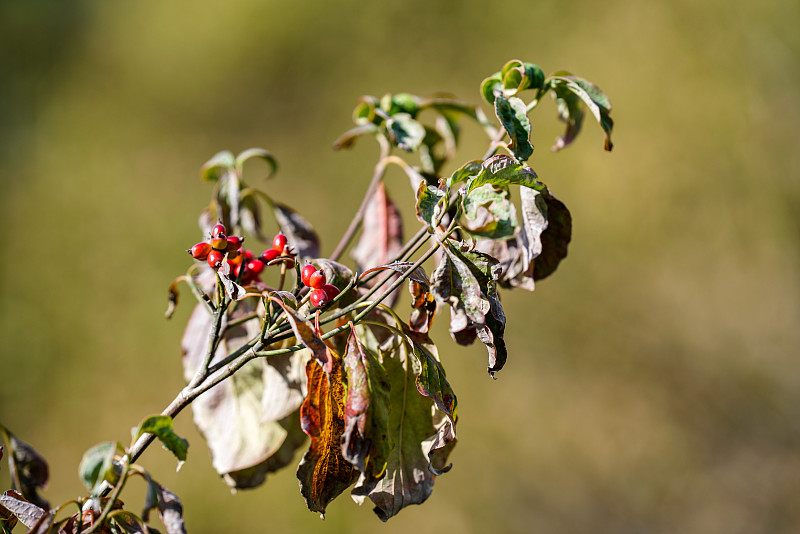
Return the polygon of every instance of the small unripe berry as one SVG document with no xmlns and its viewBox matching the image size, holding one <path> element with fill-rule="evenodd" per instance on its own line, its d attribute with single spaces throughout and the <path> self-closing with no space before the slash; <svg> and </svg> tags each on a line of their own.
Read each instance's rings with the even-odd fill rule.
<svg viewBox="0 0 800 534">
<path fill-rule="evenodd" d="M 323 289 L 313 289 L 310 293 L 310 302 L 314 307 L 321 308 L 327 305 L 328 301 L 328 297 L 326 293 Z"/>
<path fill-rule="evenodd" d="M 246 263 L 247 270 L 251 272 L 256 275 L 262 272 L 264 268 L 264 263 L 259 259 L 254 259 Z"/>
<path fill-rule="evenodd" d="M 226 229 L 224 225 L 220 223 L 218 223 L 212 228 L 211 233 L 211 238 L 216 238 L 221 236 L 224 238 L 226 233 Z"/>
<path fill-rule="evenodd" d="M 308 286 L 317 289 L 322 289 L 325 284 L 327 283 L 326 276 L 323 270 L 320 269 L 308 275 Z"/>
<path fill-rule="evenodd" d="M 226 251 L 229 252 L 239 250 L 242 246 L 244 239 L 243 237 L 235 236 L 227 236 L 227 244 Z"/>
<path fill-rule="evenodd" d="M 302 268 L 301 273 L 301 280 L 305 285 L 310 287 L 309 277 L 312 273 L 316 272 L 316 268 L 311 264 L 307 264 Z"/>
<path fill-rule="evenodd" d="M 274 249 L 268 249 L 263 252 L 259 258 L 263 263 L 268 263 L 276 258 L 280 255 L 280 252 Z"/>
<path fill-rule="evenodd" d="M 273 249 L 281 253 L 283 252 L 286 247 L 287 243 L 287 239 L 285 235 L 280 233 L 275 236 L 273 243 Z"/>
<path fill-rule="evenodd" d="M 212 249 L 211 245 L 206 242 L 201 242 L 196 244 L 190 249 L 188 251 L 193 258 L 201 261 L 206 259 L 209 253 Z"/>
<path fill-rule="evenodd" d="M 224 259 L 224 253 L 218 250 L 214 249 L 208 253 L 207 259 L 208 265 L 214 269 L 218 269 L 222 266 L 222 262 Z"/>
<path fill-rule="evenodd" d="M 330 284 L 325 284 L 322 289 L 326 294 L 328 302 L 332 301 L 340 292 L 340 291 L 337 287 Z"/>
<path fill-rule="evenodd" d="M 216 250 L 222 251 L 222 252 L 226 251 L 228 244 L 227 238 L 224 234 L 220 237 L 216 237 L 211 239 L 211 246 Z"/>
<path fill-rule="evenodd" d="M 240 250 L 236 250 L 227 253 L 227 260 L 230 265 L 238 265 L 244 262 L 245 256 Z"/>
</svg>

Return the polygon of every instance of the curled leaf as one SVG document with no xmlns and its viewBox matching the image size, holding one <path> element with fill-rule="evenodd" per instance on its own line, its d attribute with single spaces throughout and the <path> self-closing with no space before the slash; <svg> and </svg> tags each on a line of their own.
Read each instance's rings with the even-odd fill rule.
<svg viewBox="0 0 800 534">
<path fill-rule="evenodd" d="M 586 106 L 598 122 L 605 133 L 604 146 L 605 151 L 611 151 L 613 147 L 610 137 L 613 126 L 613 121 L 610 116 L 612 106 L 607 96 L 595 85 L 589 81 L 565 71 L 561 71 L 554 74 L 548 81 L 549 87 L 553 89 L 553 95 L 558 105 L 560 119 L 567 122 L 567 133 L 558 139 L 553 149 L 559 150 L 569 145 L 580 130 L 583 114 L 581 103 Z"/>
<path fill-rule="evenodd" d="M 135 437 L 137 438 L 145 433 L 150 433 L 155 435 L 161 442 L 165 449 L 169 450 L 181 463 L 185 461 L 187 457 L 188 447 L 188 441 L 178 436 L 174 431 L 172 418 L 164 415 L 158 415 L 149 417 L 142 421 L 135 431 Z"/>
<path fill-rule="evenodd" d="M 278 168 L 278 163 L 272 153 L 265 149 L 261 148 L 250 148 L 237 155 L 235 161 L 236 168 L 241 172 L 243 168 L 244 163 L 249 160 L 255 158 L 260 159 L 266 162 L 269 168 L 269 172 L 266 178 L 268 179 L 274 175 Z"/>
<path fill-rule="evenodd" d="M 204 164 L 201 168 L 201 175 L 204 180 L 209 181 L 217 181 L 224 175 L 234 170 L 236 165 L 236 160 L 233 154 L 229 151 L 225 150 L 217 153 Z"/>
<path fill-rule="evenodd" d="M 326 373 L 331 373 L 333 364 L 333 354 L 323 340 L 317 334 L 313 325 L 299 314 L 299 313 L 286 305 L 280 300 L 274 297 L 269 298 L 283 309 L 293 331 L 298 340 L 311 351 L 313 357 L 320 365 Z"/>
<path fill-rule="evenodd" d="M 387 119 L 386 124 L 392 144 L 407 152 L 415 152 L 420 146 L 425 136 L 425 129 L 422 124 L 413 119 L 408 113 L 399 113 Z"/>
<path fill-rule="evenodd" d="M 531 124 L 527 114 L 526 104 L 520 99 L 513 96 L 507 98 L 501 94 L 496 97 L 494 103 L 496 116 L 508 134 L 511 141 L 509 148 L 516 158 L 521 161 L 527 160 L 533 154 L 533 146 L 530 141 L 531 131 Z"/>
</svg>

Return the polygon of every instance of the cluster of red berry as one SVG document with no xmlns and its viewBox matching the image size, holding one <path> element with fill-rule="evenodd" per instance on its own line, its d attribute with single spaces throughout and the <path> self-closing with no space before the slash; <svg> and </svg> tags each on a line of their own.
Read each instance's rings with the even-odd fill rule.
<svg viewBox="0 0 800 534">
<path fill-rule="evenodd" d="M 301 271 L 301 281 L 307 286 L 311 288 L 309 299 L 311 304 L 315 307 L 319 308 L 323 308 L 337 296 L 341 291 L 333 285 L 327 283 L 326 275 L 322 269 L 318 269 L 312 265 L 308 264 Z"/>
<path fill-rule="evenodd" d="M 207 261 L 209 266 L 216 270 L 220 268 L 227 255 L 227 262 L 231 269 L 231 274 L 244 284 L 256 281 L 266 265 L 280 257 L 285 258 L 290 267 L 294 264 L 294 256 L 291 250 L 287 245 L 287 237 L 281 233 L 277 234 L 273 241 L 273 248 L 265 250 L 260 256 L 256 257 L 252 251 L 241 248 L 244 238 L 236 236 L 226 236 L 226 228 L 221 222 L 212 228 L 209 241 L 200 242 L 187 251 L 196 260 Z"/>
</svg>

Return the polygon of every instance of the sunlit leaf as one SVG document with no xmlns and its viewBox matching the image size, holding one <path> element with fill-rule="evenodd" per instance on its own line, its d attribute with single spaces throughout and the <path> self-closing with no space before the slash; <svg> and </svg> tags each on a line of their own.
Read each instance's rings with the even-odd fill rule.
<svg viewBox="0 0 800 534">
<path fill-rule="evenodd" d="M 421 99 L 414 95 L 407 93 L 399 93 L 395 94 L 387 94 L 381 99 L 380 104 L 381 108 L 391 116 L 403 113 L 407 114 L 413 118 L 418 112 L 420 107 Z"/>
<path fill-rule="evenodd" d="M 519 225 L 516 214 L 516 209 L 511 201 L 509 191 L 504 188 L 498 188 L 491 184 L 486 184 L 473 190 L 463 198 L 463 208 L 465 220 L 463 227 L 472 235 L 494 239 L 504 239 L 512 236 L 517 232 Z"/>
<path fill-rule="evenodd" d="M 7 490 L 0 498 L 0 522 L 5 524 L 10 532 L 16 522 L 17 518 L 25 527 L 32 528 L 46 512 L 46 510 L 28 501 L 19 493 L 13 490 Z"/>
<path fill-rule="evenodd" d="M 446 374 L 440 362 L 437 349 L 432 340 L 425 334 L 411 330 L 403 325 L 403 331 L 412 342 L 414 349 L 413 355 L 419 360 L 420 370 L 416 382 L 416 386 L 420 394 L 431 398 L 438 409 L 455 421 L 457 412 L 457 400 L 454 392 L 446 378 Z"/>
<path fill-rule="evenodd" d="M 226 150 L 216 154 L 203 165 L 201 169 L 201 175 L 204 180 L 211 181 L 216 181 L 225 174 L 234 170 L 236 165 L 236 159 L 232 153 Z"/>
<path fill-rule="evenodd" d="M 492 184 L 496 186 L 521 185 L 536 188 L 544 187 L 537 180 L 537 174 L 530 168 L 521 163 L 512 157 L 500 154 L 491 157 L 482 163 L 482 170 L 468 182 L 467 191 L 468 195 L 471 191 L 486 184 Z"/>
<path fill-rule="evenodd" d="M 301 407 L 301 422 L 303 430 L 311 439 L 310 447 L 298 466 L 297 477 L 300 482 L 301 491 L 309 510 L 324 513 L 328 504 L 354 482 L 358 476 L 358 470 L 343 456 L 341 443 L 345 422 L 344 406 L 345 388 L 342 377 L 342 361 L 338 355 L 333 355 L 331 370 L 327 373 L 316 361 L 310 361 L 307 365 L 308 394 Z"/>
<path fill-rule="evenodd" d="M 344 458 L 356 467 L 368 479 L 376 481 L 384 474 L 388 455 L 392 445 L 388 438 L 389 394 L 390 383 L 386 371 L 374 355 L 363 347 L 357 336 L 355 329 L 351 324 L 346 353 L 343 359 L 347 386 L 344 413 L 344 429 L 341 446 Z"/>
<path fill-rule="evenodd" d="M 387 120 L 386 124 L 392 143 L 399 148 L 407 152 L 413 152 L 417 150 L 421 144 L 425 136 L 425 129 L 422 124 L 413 119 L 408 113 L 398 113 Z"/>
<path fill-rule="evenodd" d="M 559 108 L 559 117 L 567 123 L 567 133 L 558 139 L 553 150 L 558 150 L 568 145 L 575 137 L 580 129 L 582 118 L 582 111 L 574 98 L 579 99 L 589 110 L 598 122 L 605 134 L 604 145 L 605 150 L 610 151 L 613 147 L 610 137 L 613 126 L 613 121 L 610 116 L 612 106 L 606 95 L 595 85 L 589 81 L 565 71 L 561 71 L 554 74 L 548 81 L 548 85 L 552 89 Z"/>
<path fill-rule="evenodd" d="M 272 153 L 265 149 L 261 148 L 250 148 L 238 154 L 235 160 L 236 167 L 241 171 L 245 162 L 251 159 L 260 159 L 266 162 L 269 168 L 269 172 L 266 178 L 272 177 L 278 168 L 278 163 Z"/>
<path fill-rule="evenodd" d="M 271 300 L 279 305 L 284 311 L 287 319 L 295 335 L 299 341 L 311 351 L 312 356 L 321 366 L 326 373 L 332 372 L 333 358 L 333 354 L 325 343 L 319 336 L 315 330 L 314 326 L 296 311 L 286 305 L 281 301 L 273 297 Z"/>
<path fill-rule="evenodd" d="M 501 123 L 508 134 L 511 141 L 509 148 L 516 158 L 521 161 L 527 160 L 533 154 L 533 146 L 530 141 L 531 131 L 531 124 L 527 114 L 526 104 L 520 99 L 514 96 L 506 98 L 504 95 L 497 95 L 494 103 L 496 116 Z"/>
<path fill-rule="evenodd" d="M 416 216 L 422 222 L 427 224 L 431 227 L 435 227 L 438 220 L 441 215 L 447 192 L 442 190 L 437 187 L 429 185 L 425 182 L 421 182 L 416 193 Z"/>
<path fill-rule="evenodd" d="M 117 448 L 116 442 L 103 442 L 91 448 L 85 452 L 79 466 L 79 474 L 82 481 L 86 487 L 94 492 L 101 483 L 112 475 L 113 461 Z"/>
<path fill-rule="evenodd" d="M 543 87 L 545 79 L 544 73 L 540 67 L 532 63 L 523 62 L 519 60 L 511 60 L 504 65 L 500 73 L 505 90 L 511 91 L 515 94 L 526 89 L 538 89 Z"/>
<path fill-rule="evenodd" d="M 490 104 L 494 104 L 495 98 L 497 94 L 502 94 L 503 88 L 502 78 L 500 72 L 497 72 L 483 80 L 480 87 L 480 91 L 484 99 Z"/>
<path fill-rule="evenodd" d="M 187 458 L 188 446 L 188 441 L 178 436 L 173 429 L 173 421 L 171 417 L 162 415 L 148 417 L 142 421 L 136 430 L 135 436 L 136 438 L 145 433 L 150 433 L 155 435 L 166 449 L 173 453 L 180 462 L 184 462 Z"/>
<path fill-rule="evenodd" d="M 374 134 L 379 131 L 379 127 L 372 123 L 366 123 L 357 126 L 345 132 L 334 142 L 333 146 L 334 150 L 350 148 L 354 145 L 358 138 L 364 135 Z"/>
<path fill-rule="evenodd" d="M 489 310 L 490 304 L 481 294 L 480 285 L 466 264 L 449 250 L 449 246 L 443 247 L 445 254 L 436 270 L 431 275 L 431 292 L 439 303 L 446 304 L 452 308 L 455 314 L 450 327 L 451 333 L 460 331 L 469 328 L 474 324 L 483 324 L 485 315 Z"/>
</svg>

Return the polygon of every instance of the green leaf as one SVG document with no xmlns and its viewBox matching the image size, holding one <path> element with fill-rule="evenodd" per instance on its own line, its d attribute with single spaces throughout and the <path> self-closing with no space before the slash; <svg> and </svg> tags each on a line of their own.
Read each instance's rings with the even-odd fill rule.
<svg viewBox="0 0 800 534">
<path fill-rule="evenodd" d="M 517 185 L 523 185 L 537 189 L 544 187 L 541 183 L 537 181 L 537 175 L 532 169 L 521 163 L 512 157 L 503 154 L 490 157 L 482 163 L 482 171 L 468 182 L 466 193 L 468 194 L 473 190 L 488 183 L 498 186 Z"/>
<path fill-rule="evenodd" d="M 390 386 L 388 375 L 383 367 L 374 355 L 363 347 L 351 322 L 346 352 L 343 359 L 347 385 L 344 412 L 344 430 L 341 440 L 342 453 L 345 459 L 356 467 L 368 480 L 377 481 L 384 474 L 392 444 L 388 435 Z"/>
<path fill-rule="evenodd" d="M 181 463 L 186 461 L 188 449 L 188 441 L 178 436 L 174 431 L 172 418 L 168 416 L 159 415 L 146 418 L 138 427 L 135 437 L 137 438 L 145 433 L 150 433 L 155 435 L 166 449 L 170 451 Z"/>
<path fill-rule="evenodd" d="M 449 178 L 447 182 L 448 188 L 460 182 L 467 182 L 472 178 L 478 176 L 483 170 L 483 161 L 476 159 L 467 162 L 454 172 Z"/>
<path fill-rule="evenodd" d="M 613 126 L 613 121 L 610 116 L 612 106 L 608 98 L 598 87 L 587 80 L 563 71 L 554 74 L 548 81 L 548 86 L 554 90 L 553 94 L 559 106 L 559 117 L 568 124 L 567 133 L 557 140 L 554 150 L 558 150 L 568 145 L 578 133 L 582 116 L 577 115 L 578 106 L 575 101 L 575 96 L 586 106 L 598 122 L 605 133 L 604 150 L 611 151 L 613 147 L 610 137 Z"/>
<path fill-rule="evenodd" d="M 333 149 L 336 150 L 344 149 L 353 147 L 355 143 L 360 136 L 377 133 L 380 129 L 374 124 L 370 122 L 369 123 L 361 124 L 343 133 L 333 144 Z"/>
<path fill-rule="evenodd" d="M 207 181 L 217 181 L 220 177 L 229 172 L 233 172 L 236 167 L 236 159 L 232 153 L 226 150 L 217 153 L 201 167 L 201 177 Z"/>
<path fill-rule="evenodd" d="M 276 173 L 278 169 L 278 163 L 272 153 L 265 149 L 259 148 L 251 148 L 242 152 L 236 157 L 235 162 L 236 167 L 241 173 L 244 163 L 249 160 L 255 158 L 261 159 L 267 163 L 269 167 L 269 172 L 266 178 L 268 179 Z"/>
<path fill-rule="evenodd" d="M 505 64 L 500 73 L 502 80 L 504 89 L 517 93 L 527 89 L 539 89 L 543 87 L 545 80 L 544 73 L 540 67 L 532 63 L 523 62 L 519 60 L 511 60 Z"/>
<path fill-rule="evenodd" d="M 431 228 L 435 227 L 442 213 L 446 199 L 447 192 L 442 190 L 437 187 L 429 185 L 423 181 L 419 185 L 416 195 L 416 216 L 422 222 L 428 224 Z"/>
<path fill-rule="evenodd" d="M 398 113 L 387 120 L 386 124 L 389 134 L 391 142 L 399 148 L 407 152 L 414 152 L 419 148 L 425 137 L 425 129 L 423 125 L 415 120 L 407 113 Z"/>
<path fill-rule="evenodd" d="M 360 125 L 371 123 L 378 124 L 382 121 L 378 116 L 377 118 L 375 111 L 379 103 L 378 99 L 373 96 L 362 96 L 358 101 L 353 113 L 353 120 L 355 124 Z"/>
<path fill-rule="evenodd" d="M 112 476 L 113 464 L 114 457 L 117 450 L 117 444 L 113 442 L 103 442 L 91 448 L 85 452 L 79 466 L 79 474 L 82 481 L 86 487 L 94 492 L 101 483 Z"/>
<path fill-rule="evenodd" d="M 441 364 L 436 347 L 428 335 L 412 330 L 407 325 L 403 325 L 403 331 L 412 342 L 414 349 L 413 354 L 418 359 L 420 371 L 416 381 L 416 387 L 420 394 L 433 399 L 435 406 L 455 423 L 457 412 L 457 400 L 454 392 L 446 378 L 445 371 Z"/>
<path fill-rule="evenodd" d="M 509 191 L 504 188 L 497 188 L 491 184 L 486 184 L 473 190 L 463 198 L 463 211 L 466 221 L 463 225 L 466 231 L 472 235 L 495 239 L 505 239 L 511 237 L 518 231 L 519 225 L 516 214 L 516 209 L 511 201 Z"/>
<path fill-rule="evenodd" d="M 527 114 L 526 104 L 520 99 L 514 96 L 507 98 L 502 95 L 497 95 L 494 103 L 496 115 L 511 139 L 509 148 L 518 160 L 523 161 L 527 160 L 533 154 L 533 146 L 530 141 L 531 131 L 531 124 Z"/>
<path fill-rule="evenodd" d="M 445 253 L 436 269 L 431 276 L 431 292 L 439 303 L 450 305 L 454 315 L 451 321 L 450 330 L 452 335 L 470 328 L 475 324 L 483 325 L 485 314 L 489 312 L 490 304 L 481 294 L 481 289 L 478 281 L 464 262 L 452 253 L 450 245 L 446 245 L 442 247 Z"/>
<path fill-rule="evenodd" d="M 480 88 L 481 96 L 490 104 L 494 104 L 495 98 L 497 94 L 502 94 L 503 88 L 503 84 L 502 77 L 500 72 L 496 72 L 482 81 Z"/>
<path fill-rule="evenodd" d="M 396 94 L 387 94 L 381 99 L 380 106 L 388 115 L 393 116 L 402 113 L 408 114 L 412 118 L 416 116 L 420 108 L 420 98 L 414 95 L 407 93 L 400 93 Z"/>
</svg>

